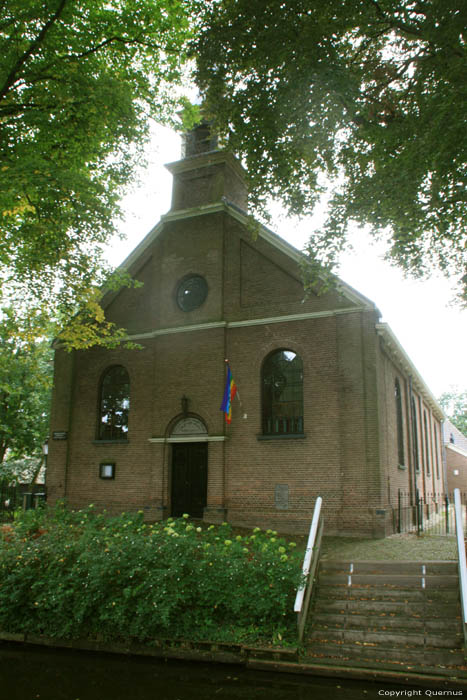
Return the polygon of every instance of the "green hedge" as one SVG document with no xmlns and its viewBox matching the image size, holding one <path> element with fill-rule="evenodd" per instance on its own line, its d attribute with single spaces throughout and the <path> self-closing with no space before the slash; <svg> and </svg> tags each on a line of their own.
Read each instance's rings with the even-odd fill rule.
<svg viewBox="0 0 467 700">
<path fill-rule="evenodd" d="M 92 507 L 75 513 L 61 506 L 53 510 L 29 511 L 19 516 L 10 530 L 4 529 L 0 542 L 0 629 L 9 632 L 24 632 L 62 638 L 98 638 L 108 640 L 132 639 L 146 641 L 157 638 L 246 642 L 286 643 L 295 640 L 294 596 L 301 579 L 301 558 L 292 542 L 288 543 L 271 530 L 264 532 L 257 528 L 247 535 L 235 535 L 230 525 L 199 527 L 186 517 L 150 525 L 143 524 L 143 514 L 126 514 L 113 518 L 94 512 Z"/>
</svg>

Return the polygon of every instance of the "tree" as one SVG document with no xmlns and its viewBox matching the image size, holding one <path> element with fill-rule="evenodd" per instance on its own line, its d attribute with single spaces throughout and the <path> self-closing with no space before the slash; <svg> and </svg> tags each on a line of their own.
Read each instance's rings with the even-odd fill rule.
<svg viewBox="0 0 467 700">
<path fill-rule="evenodd" d="M 467 5 L 456 0 L 298 0 L 292 3 L 275 0 L 257 4 L 246 0 L 213 0 L 201 4 L 199 11 L 199 34 L 192 48 L 197 61 L 196 79 L 205 101 L 205 113 L 246 163 L 252 190 L 252 205 L 260 212 L 268 195 L 280 197 L 292 214 L 308 214 L 331 182 L 327 224 L 313 233 L 308 252 L 331 264 L 344 246 L 349 223 L 368 224 L 376 235 L 389 235 L 391 260 L 408 272 L 420 276 L 437 267 L 447 274 L 460 276 L 463 299 L 467 301 L 466 246 L 467 221 L 466 54 Z"/>
<path fill-rule="evenodd" d="M 467 390 L 461 391 L 457 389 L 452 389 L 451 391 L 445 392 L 440 396 L 438 400 L 450 421 L 467 437 Z"/>
<path fill-rule="evenodd" d="M 28 317 L 33 306 L 35 315 L 55 316 L 61 323 L 73 317 L 80 303 L 88 306 L 85 313 L 99 325 L 95 287 L 106 279 L 110 271 L 103 266 L 102 247 L 115 232 L 115 221 L 119 214 L 118 201 L 141 156 L 148 132 L 149 117 L 168 122 L 178 104 L 176 86 L 180 82 L 185 43 L 190 32 L 188 18 L 190 0 L 0 0 L 0 227 L 1 231 L 0 278 L 5 304 L 16 303 L 18 313 Z"/>
<path fill-rule="evenodd" d="M 20 460 L 24 458 L 42 458 L 42 445 L 48 434 L 50 393 L 52 381 L 52 356 L 50 341 L 44 340 L 32 344 L 17 339 L 22 335 L 14 327 L 16 323 L 14 310 L 3 309 L 4 322 L 0 327 L 0 474 L 10 474 L 11 468 L 2 466 L 4 459 Z"/>
</svg>

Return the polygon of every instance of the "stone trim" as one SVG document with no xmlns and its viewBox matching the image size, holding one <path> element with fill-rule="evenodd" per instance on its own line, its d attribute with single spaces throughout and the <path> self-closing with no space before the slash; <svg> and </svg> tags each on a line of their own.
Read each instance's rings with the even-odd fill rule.
<svg viewBox="0 0 467 700">
<path fill-rule="evenodd" d="M 123 340 L 141 340 L 154 338 L 160 336 L 178 333 L 208 330 L 219 328 L 227 328 L 225 329 L 262 325 L 308 320 L 335 316 L 353 313 L 357 313 L 369 310 L 365 307 L 350 307 L 346 308 L 328 311 L 313 312 L 309 312 L 301 314 L 293 314 L 282 316 L 250 319 L 242 321 L 222 321 L 160 329 L 143 333 L 137 333 L 126 336 Z"/>
<path fill-rule="evenodd" d="M 171 334 L 204 330 L 209 330 L 219 328 L 225 328 L 228 324 L 224 321 L 220 322 L 216 322 L 199 324 L 170 328 L 166 328 L 142 333 L 137 333 L 126 336 L 124 340 L 139 340 L 147 338 L 148 339 Z"/>
<path fill-rule="evenodd" d="M 178 443 L 208 442 L 217 442 L 226 441 L 229 437 L 220 435 L 218 436 L 213 436 L 194 434 L 196 435 L 184 436 L 173 435 L 169 437 L 161 437 L 149 438 L 148 441 L 155 444 Z"/>
<path fill-rule="evenodd" d="M 218 213 L 225 213 L 231 216 L 245 226 L 249 225 L 251 217 L 240 209 L 223 198 L 221 201 L 195 207 L 167 212 L 118 268 L 126 271 L 162 232 L 165 223 L 200 216 Z M 304 259 L 304 254 L 278 235 L 268 229 L 264 225 L 259 225 L 259 236 L 288 257 L 298 263 Z M 350 286 L 336 277 L 337 291 L 345 296 L 351 302 L 368 309 L 376 309 L 375 304 Z"/>
</svg>

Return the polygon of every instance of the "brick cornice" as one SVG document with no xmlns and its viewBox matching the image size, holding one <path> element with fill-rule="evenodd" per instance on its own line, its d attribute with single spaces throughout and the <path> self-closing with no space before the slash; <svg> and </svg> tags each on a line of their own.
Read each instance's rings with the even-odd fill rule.
<svg viewBox="0 0 467 700">
<path fill-rule="evenodd" d="M 375 326 L 378 334 L 384 342 L 383 349 L 386 353 L 402 370 L 406 374 L 412 377 L 413 384 L 439 420 L 445 420 L 445 415 L 439 404 L 405 351 L 387 323 L 379 323 Z"/>
</svg>

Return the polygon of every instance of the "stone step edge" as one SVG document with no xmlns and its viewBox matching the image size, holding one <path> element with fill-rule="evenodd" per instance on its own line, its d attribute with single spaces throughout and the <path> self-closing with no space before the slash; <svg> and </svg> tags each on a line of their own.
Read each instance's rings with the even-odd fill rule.
<svg viewBox="0 0 467 700">
<path fill-rule="evenodd" d="M 224 654 L 192 652 L 185 653 L 181 650 L 163 649 L 163 655 L 159 649 L 145 647 L 143 651 L 138 652 L 127 645 L 113 645 L 112 649 L 100 642 L 92 642 L 88 640 L 60 640 L 53 638 L 30 637 L 26 640 L 27 635 L 4 633 L 0 631 L 0 641 L 89 651 L 98 651 L 123 654 L 145 655 L 204 662 L 209 661 L 217 663 L 236 663 L 255 670 L 274 671 L 292 674 L 356 679 L 361 680 L 378 680 L 382 682 L 392 682 L 403 685 L 412 685 L 416 683 L 423 687 L 456 688 L 460 686 L 467 688 L 467 673 L 457 669 L 439 669 L 435 674 L 430 666 L 429 670 L 421 669 L 414 673 L 405 670 L 401 672 L 389 669 L 377 670 L 364 665 L 350 668 L 336 664 L 305 663 L 291 660 L 287 661 L 271 660 L 256 658 L 253 654 L 253 648 L 243 647 L 250 652 L 248 656 L 244 654 L 242 658 L 237 654 L 234 659 L 226 658 Z M 298 649 L 280 650 L 290 654 L 298 654 Z"/>
<path fill-rule="evenodd" d="M 412 670 L 398 670 L 389 665 L 384 669 L 363 665 L 356 666 L 354 661 L 352 667 L 308 661 L 296 663 L 281 662 L 257 660 L 250 658 L 245 666 L 251 669 L 271 672 L 273 671 L 297 674 L 347 679 L 377 681 L 384 683 L 394 683 L 399 685 L 418 686 L 429 688 L 450 689 L 467 688 L 467 673 L 454 669 L 443 669 L 423 668 L 417 667 Z"/>
<path fill-rule="evenodd" d="M 277 661 L 281 659 L 292 661 L 298 658 L 298 647 L 255 647 L 240 643 L 228 642 L 155 639 L 153 645 L 145 644 L 136 641 L 120 642 L 109 642 L 87 639 L 64 639 L 24 633 L 9 633 L 0 631 L 0 642 L 29 645 L 80 651 L 90 651 L 102 653 L 113 653 L 117 654 L 199 661 L 211 661 L 217 663 L 228 663 L 244 665 L 251 655 Z"/>
<path fill-rule="evenodd" d="M 451 610 L 461 605 L 461 600 L 459 591 L 448 591 L 449 595 L 443 596 L 441 601 L 436 597 L 429 597 L 425 591 L 420 591 L 412 589 L 412 591 L 369 591 L 352 587 L 340 587 L 326 590 L 316 591 L 313 600 L 314 603 L 325 604 L 337 604 L 341 602 L 344 604 L 356 605 L 369 603 L 374 604 L 388 605 L 394 607 L 402 605 L 411 606 L 415 606 L 416 610 L 424 609 L 431 610 L 436 610 L 437 608 Z M 415 592 L 415 596 L 410 594 Z"/>
<path fill-rule="evenodd" d="M 408 662 L 391 660 L 381 661 L 383 660 L 372 660 L 366 657 L 360 665 L 357 659 L 357 665 L 378 671 L 382 664 L 383 669 L 389 669 L 399 671 L 412 671 L 422 673 L 433 673 L 436 668 L 436 675 L 452 677 L 454 674 L 467 679 L 467 670 L 463 670 L 458 667 L 438 665 L 417 664 Z M 325 665 L 336 665 L 336 661 L 335 657 L 329 656 L 319 656 L 315 654 L 304 655 L 298 660 L 305 662 L 309 660 Z M 339 658 L 338 665 L 344 667 L 353 666 L 356 659 L 347 660 Z"/>
<path fill-rule="evenodd" d="M 306 634 L 306 638 L 309 644 L 325 643 L 336 644 L 351 644 L 381 648 L 394 649 L 394 645 L 399 644 L 398 648 L 403 648 L 409 650 L 422 648 L 427 652 L 449 650 L 462 651 L 464 638 L 462 632 L 454 633 L 450 635 L 441 635 L 424 631 L 410 633 L 410 639 L 403 641 L 409 636 L 406 631 L 392 630 L 393 629 L 370 631 L 366 629 L 340 628 L 331 627 L 323 628 L 317 628 L 311 627 Z M 426 644 L 427 639 L 452 640 L 454 645 L 446 646 Z M 359 638 L 353 640 L 341 638 L 346 633 Z M 366 638 L 367 634 L 386 638 L 381 640 Z M 335 639 L 327 639 L 325 635 L 333 635 Z"/>
<path fill-rule="evenodd" d="M 363 595 L 355 589 L 352 594 L 347 595 L 342 591 L 335 591 L 335 595 L 324 595 L 316 594 L 314 601 L 314 605 L 320 608 L 327 606 L 339 606 L 352 608 L 357 610 L 368 605 L 372 606 L 375 609 L 386 609 L 397 613 L 397 609 L 405 605 L 408 609 L 412 609 L 415 614 L 422 611 L 437 617 L 437 610 L 444 614 L 450 614 L 460 607 L 460 596 L 440 602 L 432 599 L 426 600 L 404 596 Z"/>
<path fill-rule="evenodd" d="M 327 563 L 334 563 L 346 566 L 351 564 L 356 565 L 392 566 L 404 566 L 408 565 L 413 566 L 446 566 L 458 565 L 457 560 L 421 560 L 417 561 L 409 560 L 368 560 L 346 559 L 343 560 L 328 558 L 323 554 L 320 559 L 320 566 L 321 566 Z"/>
<path fill-rule="evenodd" d="M 450 620 L 455 619 L 460 620 L 461 616 L 459 608 L 461 606 L 454 605 L 441 608 L 435 606 L 426 608 L 426 606 L 413 609 L 415 605 L 408 603 L 398 603 L 395 601 L 362 600 L 362 604 L 352 601 L 350 606 L 348 600 L 342 600 L 339 598 L 321 598 L 314 607 L 310 617 L 317 615 L 343 615 L 361 617 L 386 617 L 389 619 L 396 619 L 402 617 L 415 620 L 445 620 L 448 615 Z M 392 608 L 387 605 L 394 602 L 397 604 Z M 381 606 L 377 604 L 381 602 Z"/>
<path fill-rule="evenodd" d="M 462 626 L 460 620 L 454 622 L 442 620 L 444 618 L 426 618 L 397 616 L 385 618 L 378 615 L 353 615 L 326 613 L 319 613 L 313 614 L 308 625 L 311 629 L 339 629 L 366 630 L 371 631 L 392 630 L 400 632 L 408 632 L 421 630 L 425 630 L 427 634 L 437 634 L 442 636 L 444 632 L 448 632 L 451 636 L 453 633 L 462 635 Z M 434 622 L 438 624 L 429 624 Z M 412 623 L 421 623 L 415 625 Z M 382 624 L 375 624 L 379 622 Z"/>
<path fill-rule="evenodd" d="M 343 585 L 365 587 L 380 587 L 384 589 L 392 588 L 403 589 L 420 588 L 424 589 L 423 582 L 425 582 L 427 588 L 435 584 L 441 585 L 442 588 L 448 587 L 454 590 L 459 586 L 459 576 L 451 574 L 411 574 L 407 573 L 395 574 L 356 572 L 324 572 L 319 574 L 318 579 L 318 585 L 324 586 L 333 585 Z"/>
<path fill-rule="evenodd" d="M 354 650 L 382 653 L 382 658 L 391 658 L 392 655 L 402 651 L 408 654 L 463 654 L 463 646 L 460 639 L 446 639 L 444 646 L 440 644 L 433 645 L 432 639 L 427 645 L 424 639 L 404 641 L 404 635 L 400 635 L 400 639 L 397 638 L 398 635 L 390 635 L 392 639 L 383 639 L 377 640 L 365 638 L 352 638 L 351 634 L 341 638 L 337 635 L 331 634 L 327 636 L 307 636 L 306 644 L 313 652 L 315 647 L 326 648 L 334 647 L 342 649 L 347 648 Z"/>
<path fill-rule="evenodd" d="M 449 667 L 465 667 L 465 655 L 464 648 L 416 646 L 405 645 L 397 648 L 393 645 L 347 641 L 341 642 L 334 640 L 307 640 L 307 656 L 337 659 L 342 662 L 346 658 L 367 663 L 371 660 L 380 660 L 385 659 L 387 663 L 404 663 L 411 666 L 427 666 L 432 667 L 424 656 L 436 658 L 448 658 L 452 663 L 444 661 L 439 665 Z M 464 663 L 460 664 L 455 659 L 462 658 Z M 404 658 L 410 659 L 410 663 L 404 662 Z"/>
</svg>

